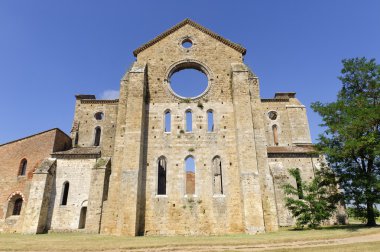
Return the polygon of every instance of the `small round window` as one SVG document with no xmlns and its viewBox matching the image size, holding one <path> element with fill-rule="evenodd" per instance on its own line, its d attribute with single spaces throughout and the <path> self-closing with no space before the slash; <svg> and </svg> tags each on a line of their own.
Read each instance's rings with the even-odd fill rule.
<svg viewBox="0 0 380 252">
<path fill-rule="evenodd" d="M 97 114 L 96 112 L 94 116 L 96 120 L 103 120 L 104 118 L 104 113 L 102 112 L 97 112 Z"/>
<path fill-rule="evenodd" d="M 187 49 L 192 47 L 193 44 L 191 40 L 190 39 L 186 39 L 182 41 L 182 46 Z"/>
<path fill-rule="evenodd" d="M 273 111 L 271 111 L 268 113 L 268 117 L 272 120 L 276 120 L 277 118 L 277 112 Z"/>
</svg>

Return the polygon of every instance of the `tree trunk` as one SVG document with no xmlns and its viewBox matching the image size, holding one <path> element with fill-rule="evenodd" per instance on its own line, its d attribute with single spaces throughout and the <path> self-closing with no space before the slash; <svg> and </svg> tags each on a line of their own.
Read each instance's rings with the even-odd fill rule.
<svg viewBox="0 0 380 252">
<path fill-rule="evenodd" d="M 371 202 L 367 202 L 367 224 L 365 225 L 370 226 L 376 226 L 376 219 L 373 205 L 375 205 Z"/>
</svg>

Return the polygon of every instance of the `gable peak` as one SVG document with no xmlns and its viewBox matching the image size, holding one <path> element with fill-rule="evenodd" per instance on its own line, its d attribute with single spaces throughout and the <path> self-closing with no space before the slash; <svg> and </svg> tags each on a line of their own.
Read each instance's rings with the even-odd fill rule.
<svg viewBox="0 0 380 252">
<path fill-rule="evenodd" d="M 149 47 L 155 44 L 164 38 L 186 25 L 190 25 L 195 28 L 205 33 L 228 46 L 245 55 L 246 51 L 246 49 L 240 45 L 233 42 L 227 39 L 226 39 L 212 31 L 199 24 L 192 20 L 188 18 L 184 19 L 184 20 L 167 30 L 148 42 L 133 51 L 134 56 L 136 57 L 139 53 L 143 51 Z"/>
</svg>

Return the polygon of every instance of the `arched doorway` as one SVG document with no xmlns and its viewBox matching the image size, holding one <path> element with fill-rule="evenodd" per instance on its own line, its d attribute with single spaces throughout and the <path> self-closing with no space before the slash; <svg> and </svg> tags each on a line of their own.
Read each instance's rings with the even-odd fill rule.
<svg viewBox="0 0 380 252">
<path fill-rule="evenodd" d="M 82 207 L 81 210 L 80 215 L 79 224 L 78 228 L 80 229 L 84 229 L 85 228 L 86 220 L 87 207 Z"/>
</svg>

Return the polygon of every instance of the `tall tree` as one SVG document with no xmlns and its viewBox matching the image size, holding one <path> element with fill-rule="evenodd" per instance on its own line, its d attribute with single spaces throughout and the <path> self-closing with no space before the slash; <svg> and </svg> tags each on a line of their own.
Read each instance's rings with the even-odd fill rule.
<svg viewBox="0 0 380 252">
<path fill-rule="evenodd" d="M 327 155 L 327 159 L 333 169 L 339 177 L 339 181 L 344 192 L 346 202 L 357 207 L 366 207 L 366 216 L 368 226 L 376 226 L 376 220 L 374 210 L 374 203 L 380 203 L 380 67 L 374 59 L 368 60 L 365 58 L 354 58 L 342 60 L 343 65 L 342 74 L 339 78 L 343 84 L 335 102 L 323 104 L 319 102 L 312 103 L 312 108 L 321 115 L 325 129 L 324 133 L 319 136 L 319 141 L 318 145 L 319 149 Z"/>
</svg>

